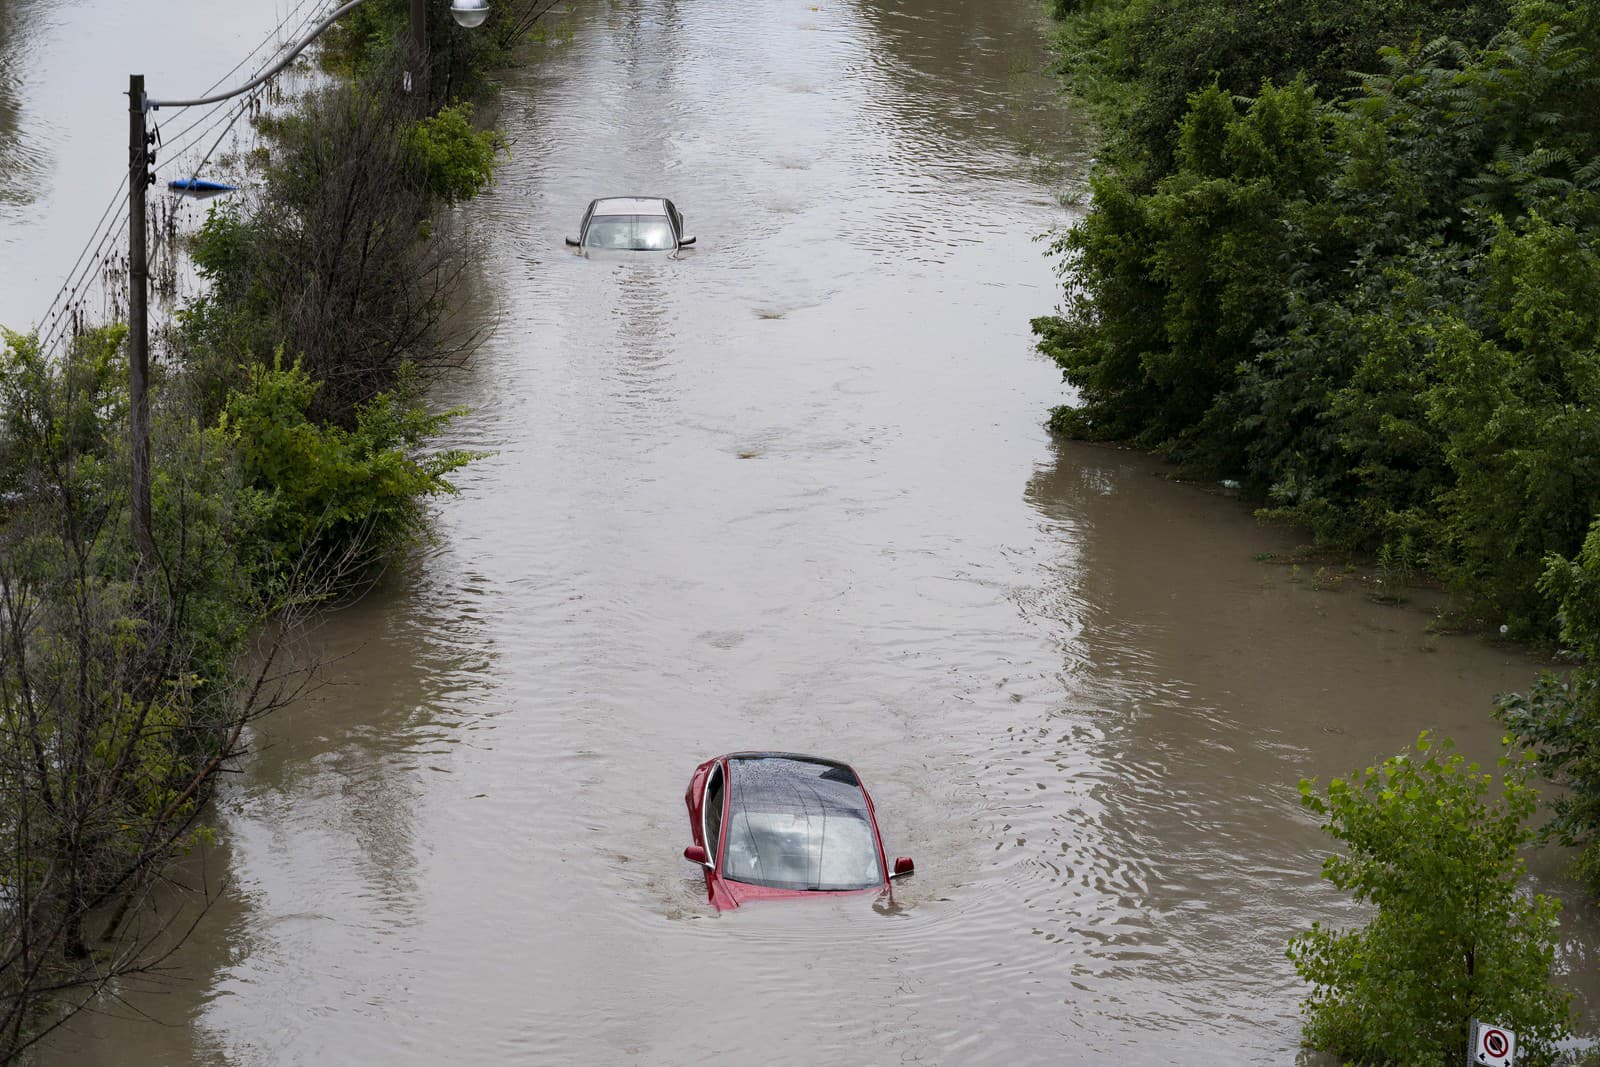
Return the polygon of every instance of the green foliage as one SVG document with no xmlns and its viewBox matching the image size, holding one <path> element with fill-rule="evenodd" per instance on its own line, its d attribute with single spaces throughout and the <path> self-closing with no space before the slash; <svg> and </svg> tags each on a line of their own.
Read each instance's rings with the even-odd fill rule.
<svg viewBox="0 0 1600 1067">
<path fill-rule="evenodd" d="M 0 490 L 9 502 L 0 522 L 19 581 L 48 584 L 67 574 L 75 589 L 40 592 L 43 597 L 103 597 L 105 605 L 121 604 L 103 625 L 116 632 L 95 637 L 117 642 L 121 659 L 144 654 L 168 658 L 169 664 L 151 673 L 161 688 L 229 678 L 249 625 L 256 622 L 264 605 L 252 591 L 253 575 L 233 550 L 242 533 L 235 507 L 235 457 L 198 428 L 196 421 L 164 404 L 155 404 L 151 448 L 153 533 L 162 562 L 158 581 L 149 573 L 137 573 L 127 539 L 127 385 L 121 351 L 127 330 L 121 324 L 83 334 L 57 359 L 44 358 L 34 337 L 6 333 L 0 360 Z M 161 628 L 154 632 L 136 617 L 146 609 L 161 614 Z M 181 634 L 181 652 L 164 649 L 158 638 Z M 192 707 L 205 713 L 212 694 L 196 701 L 190 693 Z"/>
<path fill-rule="evenodd" d="M 198 821 L 215 778 L 240 752 L 250 721 L 294 698 L 300 667 L 280 661 L 278 643 L 308 606 L 349 591 L 425 530 L 425 504 L 472 455 L 428 447 L 455 412 L 430 415 L 420 401 L 424 371 L 439 371 L 458 355 L 438 330 L 463 256 L 431 223 L 439 207 L 474 195 L 489 183 L 504 139 L 472 128 L 466 104 L 418 120 L 418 100 L 396 91 L 398 58 L 379 29 L 391 28 L 404 0 L 374 0 L 353 23 L 346 59 L 371 73 L 368 84 L 327 89 L 264 130 L 275 141 L 260 197 L 212 211 L 194 242 L 195 262 L 210 288 L 178 313 L 177 359 L 152 361 L 150 468 L 153 550 L 131 545 L 125 327 L 88 331 L 48 358 L 35 338 L 0 331 L 0 811 L 6 830 L 0 865 L 7 905 L 0 909 L 0 1060 L 11 1063 L 48 1027 L 126 974 L 143 972 L 172 949 L 170 928 L 126 923 L 169 862 L 207 834 Z M 475 91 L 504 38 L 459 49 L 443 5 L 431 4 L 435 100 Z M 305 359 L 262 361 L 285 344 Z"/>
<path fill-rule="evenodd" d="M 1482 45 L 1503 26 L 1509 8 L 1504 0 L 1275 0 L 1269 3 L 1245 3 L 1238 0 L 1099 0 L 1094 3 L 1057 5 L 1055 15 L 1066 19 L 1061 50 L 1064 70 L 1075 92 L 1101 108 L 1101 120 L 1119 132 L 1109 139 L 1112 157 L 1150 184 L 1172 170 L 1180 125 L 1194 94 L 1213 84 L 1229 95 L 1253 95 L 1264 81 L 1286 84 L 1299 75 L 1328 94 L 1340 94 L 1351 85 L 1351 72 L 1374 70 L 1380 48 L 1447 34 L 1473 45 Z"/>
<path fill-rule="evenodd" d="M 1042 350 L 1054 357 L 1084 398 L 1085 418 L 1103 436 L 1129 438 L 1151 447 L 1176 448 L 1208 432 L 1215 466 L 1238 465 L 1241 445 L 1210 416 L 1218 394 L 1229 387 L 1257 335 L 1283 314 L 1284 270 L 1295 234 L 1282 220 L 1282 204 L 1320 185 L 1329 166 L 1323 142 L 1330 134 L 1309 86 L 1300 80 L 1280 89 L 1269 84 L 1244 107 L 1215 88 L 1197 94 L 1181 134 L 1183 166 L 1146 196 L 1103 171 L 1092 179 L 1095 209 L 1054 246 L 1072 283 L 1061 317 L 1034 321 Z"/>
<path fill-rule="evenodd" d="M 1543 671 L 1527 692 L 1499 696 L 1496 714 L 1519 743 L 1536 754 L 1542 774 L 1560 788 L 1547 802 L 1553 817 L 1541 830 L 1542 838 L 1580 849 L 1572 869 L 1593 897 L 1600 897 L 1600 674 L 1600 523 L 1591 526 L 1579 553 L 1571 560 L 1555 554 L 1548 557 L 1540 588 L 1557 603 L 1562 638 L 1581 663 L 1565 678 Z"/>
<path fill-rule="evenodd" d="M 426 453 L 425 444 L 455 414 L 429 415 L 419 401 L 424 384 L 458 356 L 440 327 L 461 265 L 461 250 L 430 225 L 439 205 L 475 195 L 490 181 L 503 141 L 496 132 L 474 130 L 467 104 L 418 120 L 409 101 L 376 72 L 369 79 L 315 93 L 275 123 L 273 163 L 265 170 L 263 194 L 249 203 L 214 206 L 194 239 L 194 262 L 210 288 L 179 313 L 184 386 L 207 426 L 213 451 L 232 455 L 238 485 L 232 497 L 241 514 L 241 556 L 258 569 L 264 594 L 313 572 L 325 593 L 342 593 L 423 532 L 426 498 L 451 490 L 447 475 L 472 457 L 460 452 Z M 375 19 L 395 5 L 371 4 Z"/>
<path fill-rule="evenodd" d="M 1521 0 L 1497 37 L 1478 31 L 1493 8 L 1419 4 L 1362 7 L 1347 42 L 1315 44 L 1287 35 L 1275 54 L 1247 57 L 1251 37 L 1234 40 L 1172 118 L 1161 149 L 1116 155 L 1095 174 L 1093 210 L 1055 245 L 1067 291 L 1059 315 L 1034 321 L 1041 345 L 1080 393 L 1077 408 L 1051 414 L 1055 429 L 1159 449 L 1201 474 L 1238 479 L 1270 518 L 1310 525 L 1320 545 L 1371 552 L 1408 540 L 1473 618 L 1539 639 L 1555 632 L 1554 601 L 1539 585 L 1547 554 L 1576 554 L 1600 502 L 1595 386 L 1600 372 L 1600 192 L 1600 18 L 1592 5 Z M 1275 5 L 1254 12 L 1200 0 L 1147 9 L 1135 0 L 1116 9 L 1134 20 L 1115 29 L 1138 57 L 1136 78 L 1193 80 L 1194 70 L 1168 70 L 1169 53 L 1137 49 L 1141 24 L 1167 42 L 1186 38 L 1207 11 L 1225 25 L 1297 15 L 1303 37 L 1341 5 Z M 1340 55 L 1358 39 L 1368 72 L 1347 92 L 1316 94 L 1317 64 L 1294 57 Z M 1462 32 L 1449 9 L 1478 29 L 1458 40 L 1425 33 L 1380 47 L 1398 25 Z M 1264 63 L 1270 79 L 1247 85 L 1228 79 Z"/>
<path fill-rule="evenodd" d="M 296 356 L 323 387 L 317 394 L 315 417 L 348 425 L 354 409 L 396 386 L 403 364 L 426 379 L 451 363 L 456 353 L 442 328 L 454 279 L 460 276 L 464 253 L 454 236 L 431 225 L 441 202 L 473 194 L 489 179 L 500 142 L 496 134 L 473 132 L 465 108 L 448 109 L 437 117 L 416 122 L 406 99 L 379 85 L 336 86 L 308 98 L 278 125 L 273 165 L 265 172 L 263 193 L 252 202 L 214 207 L 194 240 L 194 257 L 210 291 L 184 309 L 180 339 L 187 368 L 201 377 L 208 402 L 219 405 L 230 389 L 242 386 L 245 366 L 268 358 L 280 345 Z"/>
<path fill-rule="evenodd" d="M 1108 130 L 1119 130 L 1139 91 L 1140 58 L 1134 51 L 1133 27 L 1152 4 L 1152 0 L 1115 0 L 1085 3 L 1080 0 L 1063 0 L 1052 9 L 1053 16 L 1064 21 L 1056 41 L 1059 70 L 1068 83 L 1075 98 Z M 1115 143 L 1120 140 L 1114 133 L 1110 139 Z"/>
<path fill-rule="evenodd" d="M 298 363 L 284 369 L 280 358 L 270 367 L 252 367 L 247 387 L 230 396 L 217 430 L 237 456 L 246 506 L 255 517 L 253 532 L 266 556 L 282 571 L 308 556 L 317 561 L 334 560 L 357 580 L 367 565 L 385 558 L 423 534 L 426 498 L 455 491 L 447 476 L 474 458 L 470 453 L 454 450 L 426 453 L 423 446 L 459 411 L 431 415 L 404 389 L 382 393 L 356 411 L 353 428 L 315 423 L 308 416 L 318 386 Z"/>
<path fill-rule="evenodd" d="M 1404 599 L 1405 591 L 1414 579 L 1418 564 L 1418 559 L 1415 544 L 1410 535 L 1403 535 L 1397 543 L 1385 542 L 1381 547 L 1377 556 L 1378 599 L 1387 602 L 1398 602 Z"/>
<path fill-rule="evenodd" d="M 101 522 L 111 504 L 96 493 L 114 462 L 117 443 L 113 433 L 126 412 L 125 366 L 117 358 L 127 329 L 117 326 L 89 333 L 72 345 L 68 357 L 55 365 L 40 350 L 37 337 L 0 330 L 0 493 L 14 500 L 29 500 L 41 492 L 40 479 L 48 478 L 67 483 L 75 490 L 66 497 L 74 505 L 94 509 L 66 517 L 74 523 Z"/>
<path fill-rule="evenodd" d="M 1592 670 L 1579 670 L 1567 679 L 1550 672 L 1541 672 L 1527 692 L 1500 695 L 1497 699 L 1497 715 L 1517 741 L 1537 754 L 1542 775 L 1563 788 L 1546 802 L 1553 817 L 1541 830 L 1542 839 L 1579 849 L 1571 869 L 1592 897 L 1600 896 L 1600 706 Z"/>
<path fill-rule="evenodd" d="M 453 203 L 473 197 L 491 183 L 499 155 L 508 149 L 504 135 L 494 130 L 477 131 L 472 127 L 470 105 L 458 105 L 444 108 L 435 115 L 421 120 L 412 127 L 410 134 L 411 143 L 423 161 L 429 188 L 433 195 L 445 203 Z"/>
<path fill-rule="evenodd" d="M 1569 1023 L 1569 995 L 1554 988 L 1551 975 L 1559 902 L 1518 890 L 1523 867 L 1517 851 L 1533 838 L 1526 824 L 1537 804 L 1526 761 L 1503 760 L 1500 789 L 1493 792 L 1493 777 L 1424 732 L 1412 751 L 1329 783 L 1323 796 L 1311 780 L 1301 780 L 1301 802 L 1346 849 L 1324 862 L 1323 878 L 1374 910 L 1370 922 L 1358 929 L 1336 930 L 1317 923 L 1291 941 L 1288 952 L 1298 974 L 1314 988 L 1303 1003 L 1305 1045 L 1360 1063 L 1389 1063 L 1428 1067 L 1465 1059 L 1470 1018 L 1492 1020 L 1518 1032 L 1518 1064 L 1550 1064 Z"/>
<path fill-rule="evenodd" d="M 483 97 L 493 88 L 492 73 L 510 63 L 516 42 L 514 30 L 519 24 L 517 10 L 526 0 L 506 0 L 490 5 L 489 16 L 483 26 L 470 30 L 457 26 L 448 11 L 449 4 L 431 2 L 425 5 L 425 28 L 429 49 L 429 89 L 434 104 Z M 323 35 L 323 64 L 341 74 L 357 78 L 380 75 L 398 82 L 394 74 L 413 45 L 409 0 L 371 0 L 345 15 Z"/>
<path fill-rule="evenodd" d="M 1112 174 L 1098 172 L 1090 179 L 1096 209 L 1055 242 L 1051 250 L 1060 257 L 1060 272 L 1069 278 L 1062 315 L 1033 320 L 1041 351 L 1052 357 L 1079 391 L 1082 403 L 1073 419 L 1080 436 L 1101 440 L 1139 438 L 1148 414 L 1162 402 L 1159 392 L 1144 374 L 1141 354 L 1162 344 L 1162 323 L 1149 309 L 1160 304 L 1161 290 L 1146 268 L 1152 242 L 1145 204 Z"/>
<path fill-rule="evenodd" d="M 440 207 L 475 195 L 490 181 L 505 140 L 496 132 L 474 130 L 470 104 L 457 104 L 418 118 L 419 100 L 399 91 L 396 70 L 407 62 L 409 4 L 374 0 L 341 20 L 328 54 L 357 76 L 309 95 L 264 131 L 274 143 L 259 197 L 213 206 L 193 242 L 193 260 L 209 287 L 178 314 L 183 388 L 209 433 L 212 450 L 233 456 L 243 551 L 267 592 L 316 571 L 326 588 L 340 591 L 422 533 L 426 498 L 449 490 L 447 475 L 471 458 L 461 453 L 425 454 L 425 443 L 451 415 L 430 416 L 418 400 L 425 385 L 462 355 L 443 327 L 465 252 L 449 230 L 432 225 Z M 429 5 L 436 97 L 451 68 L 438 66 L 441 50 L 459 45 L 443 5 Z M 481 69 L 487 53 L 462 53 Z"/>
<path fill-rule="evenodd" d="M 152 460 L 153 560 L 132 550 L 128 520 L 127 385 L 119 353 L 126 331 L 119 326 L 84 333 L 48 359 L 34 337 L 6 333 L 0 355 L 0 725 L 0 789 L 8 831 L 0 860 L 9 905 L 0 912 L 0 936 L 13 947 L 0 976 L 0 1058 L 9 1061 L 37 1035 L 36 1024 L 57 993 L 99 986 L 148 958 L 137 936 L 90 958 L 85 924 L 112 901 L 135 894 L 151 873 L 194 840 L 194 825 L 211 779 L 252 701 L 239 698 L 234 686 L 247 635 L 264 610 L 249 569 L 237 559 L 232 456 L 213 449 L 196 422 L 164 402 L 153 404 Z"/>
</svg>

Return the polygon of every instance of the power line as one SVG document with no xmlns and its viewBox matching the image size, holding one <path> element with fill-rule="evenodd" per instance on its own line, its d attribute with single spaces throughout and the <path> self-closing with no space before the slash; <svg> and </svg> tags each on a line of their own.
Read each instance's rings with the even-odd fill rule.
<svg viewBox="0 0 1600 1067">
<path fill-rule="evenodd" d="M 256 46 L 245 59 L 201 92 L 202 96 L 209 94 L 235 73 L 274 37 L 279 37 L 278 46 L 257 66 L 256 71 L 267 69 L 288 46 L 295 41 L 316 16 L 317 10 L 314 6 L 302 19 L 290 34 L 285 35 L 281 32 L 300 11 L 319 0 L 299 0 L 299 4 L 292 13 L 271 32 L 266 40 Z M 187 126 L 173 135 L 172 141 L 181 146 L 172 150 L 172 154 L 181 154 L 207 133 L 215 124 L 199 134 L 188 144 L 182 144 L 183 139 L 198 126 L 229 107 L 225 100 L 209 107 Z"/>
<path fill-rule="evenodd" d="M 257 100 L 270 91 L 271 81 L 253 90 L 231 107 L 233 113 L 199 163 L 189 169 L 189 176 L 196 176 L 203 170 L 218 147 Z M 299 24 L 261 65 L 258 70 L 270 69 L 285 50 L 302 39 L 306 28 L 319 13 L 313 7 Z M 200 143 L 200 139 L 220 124 L 225 115 L 213 122 L 187 144 L 167 154 L 169 162 Z M 163 235 L 162 231 L 157 230 L 151 243 L 147 258 L 154 258 L 160 251 Z M 311 0 L 301 0 L 299 9 L 305 7 Z M 210 92 L 220 81 L 204 91 Z M 227 102 L 219 102 L 220 109 Z"/>
<path fill-rule="evenodd" d="M 125 172 L 89 237 L 39 322 L 44 327 L 42 351 L 49 353 L 70 328 L 82 323 L 80 287 L 85 294 L 95 269 L 104 267 L 105 260 L 127 229 L 127 221 L 124 217 L 101 232 L 119 204 L 125 200 L 128 176 Z M 277 44 L 255 69 L 266 70 L 287 50 L 316 15 L 318 0 L 299 0 L 292 11 L 237 63 L 203 91 L 208 94 L 232 76 L 276 40 Z M 191 149 L 226 119 L 223 135 L 236 124 L 248 105 L 248 99 L 230 119 L 226 112 L 233 110 L 222 103 L 207 109 L 175 136 L 172 157 L 178 158 Z M 290 22 L 309 8 L 286 40 L 284 32 Z M 187 144 L 182 143 L 184 137 L 203 126 Z"/>
</svg>

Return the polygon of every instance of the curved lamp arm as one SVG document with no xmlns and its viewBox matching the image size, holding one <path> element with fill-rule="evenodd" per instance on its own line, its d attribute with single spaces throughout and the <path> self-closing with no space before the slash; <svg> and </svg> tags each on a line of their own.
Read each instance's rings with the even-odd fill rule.
<svg viewBox="0 0 1600 1067">
<path fill-rule="evenodd" d="M 326 18 L 301 40 L 275 65 L 249 82 L 232 90 L 200 98 L 188 100 L 146 100 L 144 106 L 147 111 L 165 107 L 189 107 L 219 102 L 242 94 L 259 86 L 284 69 L 294 60 L 322 33 L 338 19 L 365 2 L 365 0 L 349 0 Z"/>
</svg>

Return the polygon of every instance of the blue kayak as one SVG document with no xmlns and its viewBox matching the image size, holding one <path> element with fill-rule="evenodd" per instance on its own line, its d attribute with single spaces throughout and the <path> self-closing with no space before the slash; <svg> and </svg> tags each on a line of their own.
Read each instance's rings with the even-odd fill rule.
<svg viewBox="0 0 1600 1067">
<path fill-rule="evenodd" d="M 239 187 L 207 179 L 193 178 L 171 180 L 168 184 L 169 189 L 185 192 L 222 192 L 235 191 Z"/>
</svg>

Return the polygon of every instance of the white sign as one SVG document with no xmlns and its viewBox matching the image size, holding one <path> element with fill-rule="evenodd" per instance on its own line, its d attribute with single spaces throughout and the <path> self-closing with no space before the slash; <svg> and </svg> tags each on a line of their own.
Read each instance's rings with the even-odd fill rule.
<svg viewBox="0 0 1600 1067">
<path fill-rule="evenodd" d="M 1474 1020 L 1472 1024 L 1472 1035 L 1470 1061 L 1476 1067 L 1512 1067 L 1516 1045 L 1516 1034 L 1507 1028 L 1490 1025 Z"/>
</svg>

